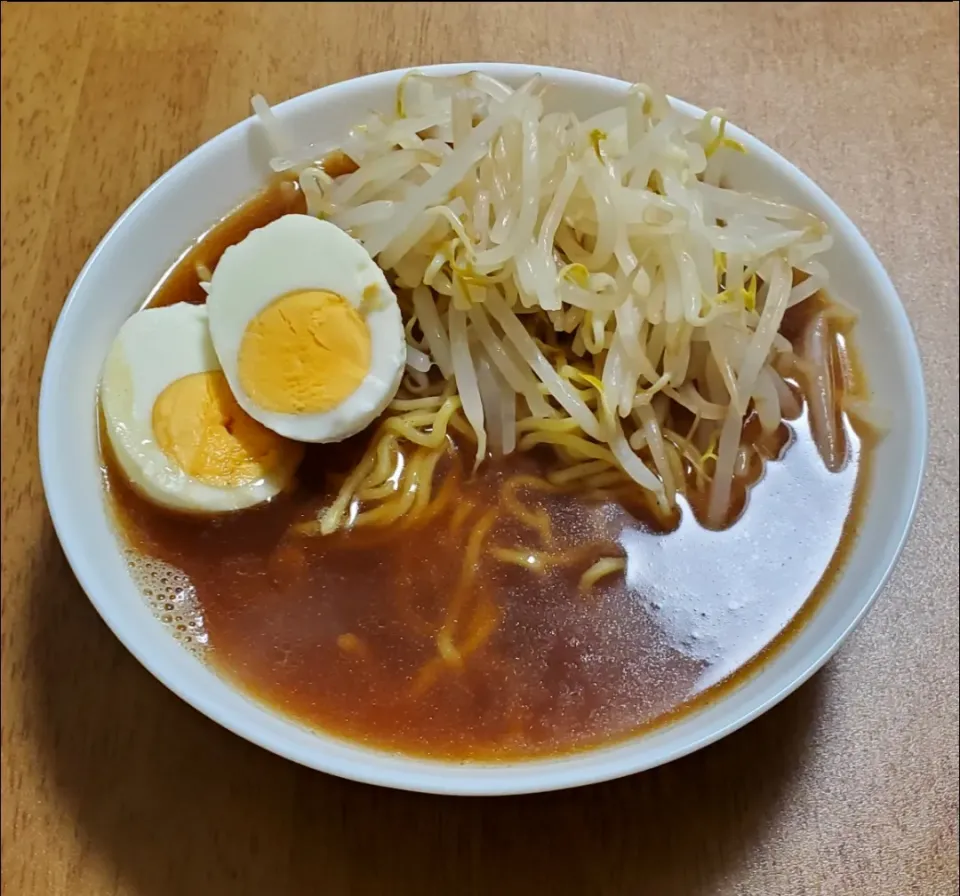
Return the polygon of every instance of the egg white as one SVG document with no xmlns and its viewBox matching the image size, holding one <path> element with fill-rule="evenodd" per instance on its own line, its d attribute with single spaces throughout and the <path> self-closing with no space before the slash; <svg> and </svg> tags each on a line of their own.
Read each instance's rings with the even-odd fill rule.
<svg viewBox="0 0 960 896">
<path fill-rule="evenodd" d="M 172 509 L 212 513 L 234 511 L 264 502 L 282 491 L 294 474 L 295 467 L 273 470 L 268 476 L 248 484 L 232 487 L 213 486 L 199 481 L 185 472 L 166 455 L 156 440 L 152 424 L 153 407 L 159 395 L 173 382 L 188 375 L 221 369 L 209 335 L 207 313 L 205 307 L 181 303 L 176 305 L 139 311 L 126 321 L 115 338 L 103 368 L 99 396 L 107 433 L 116 461 L 133 486 L 155 503 Z"/>
<path fill-rule="evenodd" d="M 406 345 L 401 315 L 396 299 L 382 271 L 358 242 L 333 224 L 305 215 L 289 214 L 249 234 L 242 242 L 227 249 L 212 274 L 207 303 L 212 341 L 229 384 L 240 406 L 253 418 L 279 434 L 301 441 L 318 442 L 339 441 L 361 431 L 383 412 L 398 390 L 406 361 Z M 238 356 L 244 334 L 251 321 L 275 300 L 292 292 L 311 289 L 337 293 L 362 313 L 371 338 L 371 367 L 357 389 L 331 410 L 320 413 L 293 414 L 270 411 L 258 405 L 242 387 L 238 370 Z"/>
</svg>

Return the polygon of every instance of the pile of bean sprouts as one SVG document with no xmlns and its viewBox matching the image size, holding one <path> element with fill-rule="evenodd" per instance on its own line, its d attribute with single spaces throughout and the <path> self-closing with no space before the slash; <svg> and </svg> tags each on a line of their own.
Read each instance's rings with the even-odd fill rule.
<svg viewBox="0 0 960 896">
<path fill-rule="evenodd" d="M 325 169 L 319 147 L 294 141 L 261 96 L 252 103 L 274 146 L 273 168 L 298 177 L 310 213 L 335 223 L 359 241 L 390 277 L 403 310 L 408 342 L 408 366 L 403 385 L 364 457 L 317 523 L 324 534 L 354 525 L 386 525 L 430 505 L 433 473 L 453 430 L 468 438 L 477 466 L 487 457 L 549 446 L 557 456 L 554 483 L 634 482 L 663 511 L 671 510 L 691 468 L 710 484 L 705 523 L 720 526 L 727 515 L 746 419 L 753 414 L 766 434 L 798 412 L 793 345 L 779 332 L 786 310 L 810 298 L 829 281 L 819 257 L 832 244 L 824 223 L 806 211 L 724 185 L 723 158 L 744 149 L 726 134 L 726 121 L 717 110 L 696 121 L 674 109 L 663 93 L 643 83 L 624 91 L 621 103 L 585 119 L 549 107 L 549 90 L 539 76 L 514 89 L 481 73 L 431 78 L 412 71 L 403 78 L 391 113 L 373 113 L 337 144 L 351 171 L 334 176 Z M 826 359 L 819 401 L 809 401 L 815 430 L 829 440 L 833 417 Z"/>
</svg>

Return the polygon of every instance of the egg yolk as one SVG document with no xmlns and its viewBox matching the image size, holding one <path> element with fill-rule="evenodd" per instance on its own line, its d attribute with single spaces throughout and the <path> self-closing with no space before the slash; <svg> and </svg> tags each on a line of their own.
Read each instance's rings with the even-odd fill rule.
<svg viewBox="0 0 960 896">
<path fill-rule="evenodd" d="M 170 460 L 194 479 L 214 487 L 239 487 L 259 480 L 278 468 L 292 469 L 302 456 L 303 446 L 278 435 L 251 418 L 239 407 L 222 372 L 209 371 L 185 376 L 168 385 L 155 401 L 152 413 L 152 427 L 159 446 Z"/>
<path fill-rule="evenodd" d="M 242 339 L 238 356 L 238 372 L 241 386 L 255 403 L 266 410 L 288 414 L 324 413 L 336 407 L 357 389 L 369 371 L 371 360 L 371 342 L 369 329 L 359 312 L 342 296 L 323 290 L 302 290 L 280 297 L 264 309 L 248 324 Z"/>
</svg>

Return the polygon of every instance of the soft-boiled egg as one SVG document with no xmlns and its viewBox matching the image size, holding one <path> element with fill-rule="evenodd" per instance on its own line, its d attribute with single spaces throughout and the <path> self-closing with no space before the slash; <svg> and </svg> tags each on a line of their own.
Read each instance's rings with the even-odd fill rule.
<svg viewBox="0 0 960 896">
<path fill-rule="evenodd" d="M 127 320 L 116 337 L 103 367 L 99 398 L 115 459 L 130 482 L 149 499 L 168 508 L 212 513 L 242 509 L 271 499 L 289 484 L 303 455 L 303 446 L 278 435 L 247 415 L 238 405 L 226 381 L 210 339 L 206 308 L 183 303 L 139 312 Z"/>
<path fill-rule="evenodd" d="M 382 413 L 397 391 L 406 361 L 406 344 L 398 303 L 383 274 L 362 246 L 335 225 L 306 215 L 290 214 L 250 233 L 243 241 L 225 250 L 210 281 L 207 305 L 211 337 L 224 372 L 238 403 L 252 417 L 279 434 L 302 441 L 321 442 L 341 440 L 361 430 Z"/>
</svg>

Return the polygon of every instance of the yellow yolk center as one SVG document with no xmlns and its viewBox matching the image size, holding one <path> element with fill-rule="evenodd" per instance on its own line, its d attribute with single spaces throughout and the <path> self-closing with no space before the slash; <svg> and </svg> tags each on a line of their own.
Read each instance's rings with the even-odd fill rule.
<svg viewBox="0 0 960 896">
<path fill-rule="evenodd" d="M 371 338 L 366 324 L 356 309 L 341 296 L 323 290 L 302 290 L 283 296 L 269 305 L 249 323 L 242 339 L 238 357 L 238 370 L 241 386 L 255 403 L 266 410 L 289 414 L 324 413 L 334 408 L 355 391 L 369 371 L 371 359 Z"/>
<path fill-rule="evenodd" d="M 207 485 L 219 487 L 238 487 L 257 481 L 278 468 L 292 469 L 302 455 L 303 447 L 272 432 L 248 416 L 238 405 L 222 372 L 210 371 L 185 376 L 168 385 L 155 401 L 152 414 L 152 427 L 159 446 L 170 460 L 190 476 Z"/>
</svg>

